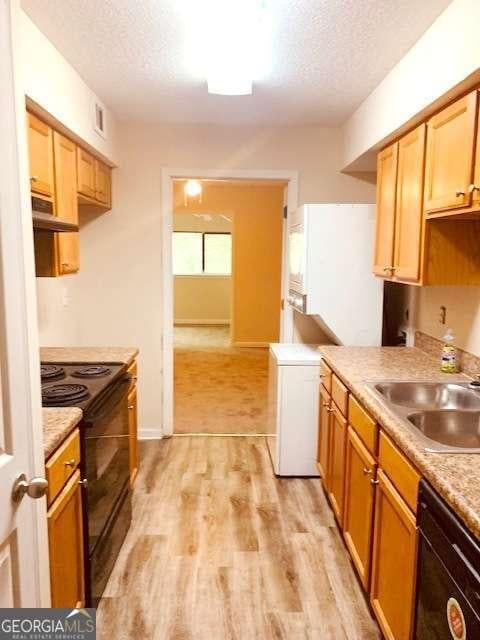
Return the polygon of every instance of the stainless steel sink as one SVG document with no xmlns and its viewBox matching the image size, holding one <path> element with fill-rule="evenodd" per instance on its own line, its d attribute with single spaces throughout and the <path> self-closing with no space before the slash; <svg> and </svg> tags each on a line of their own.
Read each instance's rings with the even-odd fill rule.
<svg viewBox="0 0 480 640">
<path fill-rule="evenodd" d="M 470 387 L 468 382 L 443 383 L 439 382 L 405 382 L 385 381 L 368 385 L 380 401 L 402 420 L 409 429 L 415 432 L 424 443 L 426 451 L 441 453 L 480 453 L 480 390 Z"/>
<path fill-rule="evenodd" d="M 480 452 L 480 412 L 474 411 L 439 410 L 441 411 L 425 411 L 412 414 L 408 416 L 408 420 L 425 436 L 430 439 L 451 447 L 459 447 L 463 449 L 478 449 Z"/>
<path fill-rule="evenodd" d="M 399 382 L 376 384 L 377 391 L 384 396 L 390 403 L 424 410 L 447 409 L 480 411 L 480 392 L 469 389 L 466 385 L 451 383 Z"/>
</svg>

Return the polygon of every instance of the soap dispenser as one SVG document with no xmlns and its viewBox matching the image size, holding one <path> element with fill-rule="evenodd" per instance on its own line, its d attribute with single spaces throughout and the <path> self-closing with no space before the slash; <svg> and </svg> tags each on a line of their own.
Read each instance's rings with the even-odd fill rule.
<svg viewBox="0 0 480 640">
<path fill-rule="evenodd" d="M 457 351 L 454 345 L 455 336 L 451 328 L 448 328 L 443 338 L 444 343 L 443 345 L 441 359 L 441 371 L 445 373 L 457 373 Z"/>
</svg>

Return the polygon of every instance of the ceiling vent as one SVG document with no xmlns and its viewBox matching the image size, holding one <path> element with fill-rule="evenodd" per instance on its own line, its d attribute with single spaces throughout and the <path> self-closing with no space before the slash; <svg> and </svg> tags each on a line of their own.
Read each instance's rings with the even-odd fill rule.
<svg viewBox="0 0 480 640">
<path fill-rule="evenodd" d="M 95 106 L 95 113 L 94 128 L 96 132 L 104 138 L 106 138 L 105 121 L 105 107 L 96 101 Z"/>
</svg>

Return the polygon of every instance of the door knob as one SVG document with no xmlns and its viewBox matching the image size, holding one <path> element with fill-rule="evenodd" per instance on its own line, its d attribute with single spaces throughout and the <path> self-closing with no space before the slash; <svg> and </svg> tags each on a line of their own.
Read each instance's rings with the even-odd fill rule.
<svg viewBox="0 0 480 640">
<path fill-rule="evenodd" d="M 45 478 L 39 477 L 35 477 L 28 481 L 25 474 L 22 473 L 15 479 L 12 491 L 12 500 L 15 502 L 20 502 L 24 495 L 27 494 L 32 498 L 37 499 L 43 497 L 46 493 L 48 486 L 48 482 Z"/>
</svg>

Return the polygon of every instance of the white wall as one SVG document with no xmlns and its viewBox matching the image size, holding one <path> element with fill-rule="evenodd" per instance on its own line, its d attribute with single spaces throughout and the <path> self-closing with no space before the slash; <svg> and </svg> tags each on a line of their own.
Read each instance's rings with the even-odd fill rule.
<svg viewBox="0 0 480 640">
<path fill-rule="evenodd" d="M 120 160 L 113 186 L 114 207 L 111 213 L 97 218 L 82 229 L 80 288 L 82 303 L 95 305 L 95 319 L 84 318 L 81 327 L 82 341 L 86 343 L 112 343 L 137 345 L 141 352 L 139 383 L 142 402 L 140 420 L 142 430 L 158 433 L 162 421 L 160 395 L 161 391 L 162 332 L 161 299 L 162 274 L 160 253 L 162 233 L 161 206 L 161 171 L 163 167 L 202 169 L 284 169 L 299 170 L 300 202 L 338 201 L 371 202 L 375 197 L 373 184 L 340 173 L 341 159 L 341 130 L 313 127 L 274 129 L 265 128 L 198 126 L 122 126 L 121 130 Z"/>
<path fill-rule="evenodd" d="M 18 11 L 18 28 L 21 35 L 19 46 L 15 52 L 17 71 L 21 76 L 26 95 L 45 110 L 59 122 L 111 162 L 115 163 L 117 159 L 116 132 L 117 126 L 115 118 L 109 109 L 105 109 L 106 138 L 102 137 L 94 128 L 95 102 L 100 100 L 73 68 L 23 11 Z"/>
<path fill-rule="evenodd" d="M 480 38 L 479 34 L 480 14 L 480 2 L 476 0 L 454 0 L 418 41 L 352 115 L 343 127 L 344 137 L 343 167 L 352 169 L 373 168 L 368 163 L 373 157 L 367 153 L 382 143 L 385 139 L 474 73 L 480 79 Z"/>
</svg>

